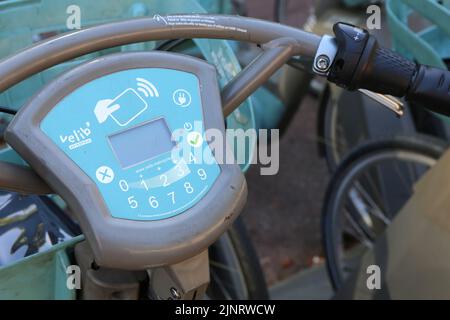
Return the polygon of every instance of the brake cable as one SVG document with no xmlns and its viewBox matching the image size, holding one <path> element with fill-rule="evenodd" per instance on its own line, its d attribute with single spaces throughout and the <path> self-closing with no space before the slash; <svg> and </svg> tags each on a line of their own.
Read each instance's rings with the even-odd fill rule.
<svg viewBox="0 0 450 320">
<path fill-rule="evenodd" d="M 12 115 L 14 115 L 18 112 L 15 110 L 11 109 L 7 107 L 0 106 L 0 113 L 4 113 Z"/>
</svg>

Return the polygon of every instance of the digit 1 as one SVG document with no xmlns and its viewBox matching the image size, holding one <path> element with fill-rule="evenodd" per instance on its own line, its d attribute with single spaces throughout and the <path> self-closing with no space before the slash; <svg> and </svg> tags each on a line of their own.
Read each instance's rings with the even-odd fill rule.
<svg viewBox="0 0 450 320">
<path fill-rule="evenodd" d="M 171 191 L 173 192 L 170 192 L 166 195 L 171 196 L 172 203 L 175 204 L 175 192 Z"/>
<path fill-rule="evenodd" d="M 143 185 L 147 192 L 149 190 L 148 186 L 144 179 L 141 180 L 141 185 Z"/>
</svg>

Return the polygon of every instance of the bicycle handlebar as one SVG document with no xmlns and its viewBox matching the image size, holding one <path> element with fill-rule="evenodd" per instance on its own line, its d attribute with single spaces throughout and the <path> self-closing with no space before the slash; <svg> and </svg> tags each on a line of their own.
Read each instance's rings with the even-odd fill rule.
<svg viewBox="0 0 450 320">
<path fill-rule="evenodd" d="M 417 64 L 388 49 L 379 46 L 377 40 L 366 31 L 344 23 L 338 23 L 334 27 L 338 49 L 335 59 L 327 79 L 348 90 L 367 89 L 378 93 L 387 94 L 399 97 L 405 97 L 407 101 L 418 103 L 431 110 L 445 115 L 450 116 L 450 72 L 445 70 Z"/>
<path fill-rule="evenodd" d="M 226 115 L 235 108 L 277 69 L 293 55 L 314 58 L 322 38 L 314 34 L 276 23 L 251 18 L 236 16 L 199 14 L 187 15 L 181 14 L 129 20 L 101 25 L 61 35 L 36 44 L 12 56 L 0 61 L 0 92 L 36 73 L 59 63 L 93 52 L 117 46 L 146 41 L 181 38 L 213 38 L 252 42 L 260 45 L 278 43 L 280 48 L 290 47 L 290 50 L 277 50 L 272 47 L 272 53 L 261 56 L 262 60 L 245 70 L 236 78 L 236 82 L 228 86 L 224 96 L 238 97 L 224 101 Z M 450 75 L 448 71 L 418 65 L 387 49 L 379 47 L 375 38 L 366 31 L 343 23 L 337 23 L 334 27 L 338 49 L 328 75 L 328 80 L 350 90 L 366 89 L 379 93 L 403 96 L 410 101 L 425 104 L 428 109 L 450 116 L 449 99 Z M 267 58 L 278 53 L 284 57 L 276 63 L 266 67 Z M 257 80 L 248 85 L 244 81 Z M 289 39 L 284 42 L 280 39 Z"/>
<path fill-rule="evenodd" d="M 52 66 L 83 55 L 108 48 L 139 42 L 185 38 L 202 38 L 223 39 L 250 42 L 262 45 L 280 38 L 290 38 L 296 40 L 299 44 L 291 55 L 302 55 L 313 57 L 320 42 L 320 36 L 280 24 L 257 19 L 237 16 L 200 14 L 188 15 L 180 15 L 156 16 L 152 18 L 143 18 L 105 24 L 92 27 L 60 35 L 38 43 L 0 61 L 0 92 L 36 73 L 44 70 Z"/>
</svg>

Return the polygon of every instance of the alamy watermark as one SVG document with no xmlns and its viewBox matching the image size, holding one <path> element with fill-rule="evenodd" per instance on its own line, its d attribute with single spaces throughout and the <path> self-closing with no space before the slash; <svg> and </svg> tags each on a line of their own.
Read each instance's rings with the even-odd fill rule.
<svg viewBox="0 0 450 320">
<path fill-rule="evenodd" d="M 379 266 L 377 265 L 369 265 L 366 270 L 366 274 L 368 275 L 366 282 L 366 285 L 369 290 L 377 290 L 381 289 L 381 270 Z"/>
<path fill-rule="evenodd" d="M 66 287 L 70 290 L 80 290 L 81 288 L 81 270 L 79 266 L 77 265 L 68 265 L 66 269 L 67 278 L 66 283 Z"/>
<path fill-rule="evenodd" d="M 366 21 L 366 25 L 369 30 L 372 30 L 377 29 L 377 30 L 381 29 L 381 7 L 377 5 L 371 5 L 367 7 L 366 12 L 369 16 Z"/>
<path fill-rule="evenodd" d="M 177 163 L 183 161 L 188 164 L 237 164 L 242 165 L 247 163 L 252 164 L 261 164 L 260 171 L 261 175 L 274 175 L 278 173 L 279 167 L 279 129 L 274 129 L 270 130 L 266 129 L 249 129 L 245 130 L 241 129 L 226 129 L 224 134 L 221 130 L 215 128 L 207 129 L 203 135 L 201 134 L 203 122 L 199 121 L 195 121 L 193 126 L 189 124 L 188 129 L 184 128 L 175 130 L 172 134 L 172 140 L 176 146 L 172 150 L 171 154 L 172 162 Z"/>
<path fill-rule="evenodd" d="M 66 25 L 67 29 L 72 30 L 77 30 L 81 29 L 81 8 L 77 5 L 70 5 L 66 8 L 66 12 L 68 16 L 66 20 Z"/>
</svg>

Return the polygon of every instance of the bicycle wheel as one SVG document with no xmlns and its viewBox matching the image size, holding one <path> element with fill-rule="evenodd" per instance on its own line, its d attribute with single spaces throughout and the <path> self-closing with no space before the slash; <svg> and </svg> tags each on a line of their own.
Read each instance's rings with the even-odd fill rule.
<svg viewBox="0 0 450 320">
<path fill-rule="evenodd" d="M 435 164 L 446 148 L 444 143 L 434 138 L 419 135 L 412 137 L 398 137 L 388 140 L 370 142 L 362 145 L 350 153 L 337 168 L 331 180 L 326 193 L 322 215 L 322 235 L 329 277 L 335 290 L 340 288 L 349 274 L 358 268 L 359 261 L 365 250 L 370 249 L 377 238 L 386 228 L 413 193 L 413 186 L 427 170 Z"/>
<path fill-rule="evenodd" d="M 268 292 L 263 273 L 256 252 L 248 235 L 244 224 L 239 217 L 229 230 L 214 244 L 209 248 L 210 262 L 210 284 L 207 291 L 207 298 L 215 300 L 264 300 L 269 298 Z"/>
<path fill-rule="evenodd" d="M 334 85 L 328 85 L 322 98 L 320 115 L 318 119 L 319 135 L 321 143 L 321 152 L 325 158 L 330 172 L 334 172 L 340 162 L 350 150 L 368 139 L 364 119 L 363 111 L 360 105 L 361 101 L 360 93 L 356 92 L 348 92 Z"/>
</svg>

